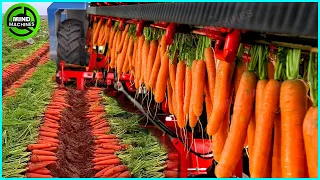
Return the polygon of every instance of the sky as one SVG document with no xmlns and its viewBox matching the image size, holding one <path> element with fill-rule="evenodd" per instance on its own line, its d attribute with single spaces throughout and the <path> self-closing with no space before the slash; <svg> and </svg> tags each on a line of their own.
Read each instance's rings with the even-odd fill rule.
<svg viewBox="0 0 320 180">
<path fill-rule="evenodd" d="M 39 15 L 47 15 L 47 9 L 51 4 L 53 2 L 23 2 L 29 4 L 34 7 L 38 11 Z M 13 5 L 17 3 L 20 3 L 18 2 L 6 2 L 2 3 L 2 14 L 4 14 L 7 10 L 8 9 Z"/>
</svg>

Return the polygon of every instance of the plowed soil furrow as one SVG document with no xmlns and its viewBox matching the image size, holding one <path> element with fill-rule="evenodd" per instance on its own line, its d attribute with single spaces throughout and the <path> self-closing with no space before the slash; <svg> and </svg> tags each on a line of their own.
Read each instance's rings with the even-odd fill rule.
<svg viewBox="0 0 320 180">
<path fill-rule="evenodd" d="M 21 78 L 16 81 L 8 88 L 4 91 L 3 92 L 3 97 L 11 96 L 15 95 L 16 89 L 22 87 L 26 80 L 28 80 L 31 76 L 32 78 L 33 73 L 36 71 L 37 67 L 33 67 L 29 69 Z M 44 56 L 42 56 L 38 64 L 41 65 L 45 63 L 49 60 L 49 55 L 48 53 Z"/>
<path fill-rule="evenodd" d="M 18 63 L 11 64 L 6 68 L 3 70 L 2 81 L 2 88 L 3 92 L 8 88 L 16 81 L 22 77 L 29 69 L 36 66 L 39 62 L 42 56 L 44 56 L 49 50 L 49 45 L 48 43 L 44 45 L 34 53 L 26 59 Z"/>
<path fill-rule="evenodd" d="M 93 157 L 93 150 L 94 140 L 91 134 L 91 130 L 89 120 L 85 116 L 88 110 L 88 106 L 85 97 L 84 99 L 85 92 L 70 89 L 67 95 L 67 102 L 71 107 L 67 108 L 63 113 L 60 123 L 61 128 L 58 137 L 60 143 L 58 148 L 57 157 L 58 158 L 56 168 L 53 168 L 51 173 L 53 177 L 64 177 L 68 178 L 75 177 L 85 178 L 88 177 L 92 177 L 94 174 L 91 161 Z"/>
</svg>

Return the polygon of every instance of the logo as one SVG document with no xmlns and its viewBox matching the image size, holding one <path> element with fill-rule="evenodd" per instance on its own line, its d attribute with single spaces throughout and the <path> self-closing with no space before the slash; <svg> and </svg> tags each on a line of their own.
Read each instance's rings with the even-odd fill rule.
<svg viewBox="0 0 320 180">
<path fill-rule="evenodd" d="M 10 36 L 16 39 L 21 40 L 25 40 L 30 38 L 34 36 L 38 31 L 40 27 L 40 17 L 36 9 L 30 5 L 24 3 L 20 3 L 12 6 L 6 11 L 4 18 L 4 23 L 5 29 Z"/>
</svg>

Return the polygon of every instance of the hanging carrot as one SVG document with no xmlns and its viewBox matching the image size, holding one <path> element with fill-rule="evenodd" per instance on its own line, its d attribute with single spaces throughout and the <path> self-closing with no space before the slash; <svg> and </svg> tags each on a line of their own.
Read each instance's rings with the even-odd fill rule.
<svg viewBox="0 0 320 180">
<path fill-rule="evenodd" d="M 193 83 L 191 86 L 191 94 L 190 100 L 188 113 L 189 117 L 189 125 L 192 129 L 193 128 L 196 126 L 198 118 L 194 115 L 193 106 L 194 101 L 195 97 L 194 99 L 195 94 L 193 93 L 192 93 L 194 90 L 195 86 Z M 192 71 L 191 69 L 192 73 L 191 73 L 192 78 L 192 82 L 196 82 L 196 78 L 194 74 L 195 74 L 196 69 L 198 61 L 199 60 L 194 60 L 192 64 Z"/>
<path fill-rule="evenodd" d="M 157 76 L 155 96 L 155 100 L 157 103 L 161 103 L 164 99 L 165 98 L 166 86 L 166 82 L 168 78 L 169 74 L 168 70 L 169 68 L 169 59 L 167 55 L 165 53 L 161 58 L 161 64 L 158 76 Z"/>
<path fill-rule="evenodd" d="M 281 114 L 279 113 L 277 113 L 274 120 L 274 139 L 273 143 L 272 160 L 272 172 L 271 177 L 274 178 L 280 178 L 282 177 L 281 172 Z"/>
<path fill-rule="evenodd" d="M 317 92 L 318 86 L 318 81 L 317 77 L 318 71 L 317 67 L 318 65 L 318 59 L 317 54 L 312 53 L 311 51 L 309 61 L 307 78 L 310 84 L 310 90 L 313 103 L 313 106 L 309 108 L 304 119 L 303 124 L 303 131 L 304 145 L 306 152 L 307 163 L 308 173 L 310 178 L 318 178 L 318 161 L 317 163 L 318 155 L 318 90 Z"/>
<path fill-rule="evenodd" d="M 172 90 L 175 94 L 175 98 L 176 102 L 175 103 L 177 108 L 175 110 L 176 118 L 177 116 L 178 126 L 181 128 L 185 127 L 186 123 L 184 116 L 183 107 L 183 99 L 184 84 L 183 86 L 185 75 L 185 68 L 186 70 L 185 64 L 183 61 L 179 61 L 177 65 L 177 69 L 176 73 L 175 84 L 176 89 Z"/>
<path fill-rule="evenodd" d="M 149 84 L 150 77 L 152 72 L 152 68 L 156 59 L 157 52 L 158 48 L 158 41 L 156 40 L 152 40 L 150 44 L 150 49 L 147 60 L 147 65 L 145 81 L 146 89 L 149 91 L 151 88 Z"/>
<path fill-rule="evenodd" d="M 247 133 L 247 129 L 249 124 L 254 102 L 255 95 L 255 91 L 257 80 L 257 76 L 253 71 L 255 70 L 257 62 L 256 52 L 256 48 L 253 46 L 251 60 L 249 64 L 248 70 L 242 76 L 239 87 L 236 97 L 234 105 L 233 114 L 231 122 L 230 130 L 221 155 L 219 164 L 215 167 L 215 174 L 218 178 L 221 177 L 231 177 L 233 171 L 234 171 L 238 161 L 241 156 L 244 143 L 246 139 Z M 217 80 L 219 76 L 219 71 L 217 69 Z M 215 87 L 219 86 L 217 83 Z M 214 111 L 211 112 L 214 113 Z"/>
<path fill-rule="evenodd" d="M 292 177 L 296 178 L 300 177 L 304 177 L 305 173 L 305 169 L 303 165 L 306 161 L 304 145 L 302 127 L 303 122 L 307 109 L 306 93 L 306 89 L 304 83 L 298 79 L 299 72 L 300 50 L 294 49 L 295 50 L 289 49 L 287 53 L 286 70 L 286 74 L 288 79 L 283 82 L 281 86 L 280 93 L 280 100 L 281 122 L 281 165 L 282 177 Z"/>
<path fill-rule="evenodd" d="M 213 51 L 211 47 L 207 47 L 209 48 L 205 48 L 204 56 L 206 65 L 208 81 L 211 83 L 208 83 L 209 87 L 208 88 L 210 94 L 211 102 L 215 101 L 214 100 L 214 91 L 216 75 L 216 66 Z"/>
<path fill-rule="evenodd" d="M 155 86 L 159 70 L 160 70 L 161 62 L 160 47 L 160 45 L 158 45 L 158 48 L 154 64 L 153 65 L 149 81 L 149 85 L 151 89 L 155 89 Z"/>
</svg>

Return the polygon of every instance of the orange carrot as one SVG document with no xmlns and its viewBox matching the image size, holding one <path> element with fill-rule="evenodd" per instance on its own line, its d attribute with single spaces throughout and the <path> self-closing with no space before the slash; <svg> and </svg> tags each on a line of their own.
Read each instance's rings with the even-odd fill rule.
<svg viewBox="0 0 320 180">
<path fill-rule="evenodd" d="M 134 47 L 134 42 L 132 34 L 129 38 L 128 47 L 127 54 L 126 52 L 126 57 L 128 57 L 128 67 L 130 71 L 132 68 L 132 58 Z"/>
<path fill-rule="evenodd" d="M 179 61 L 177 65 L 176 73 L 176 77 L 174 79 L 175 84 L 175 88 L 173 91 L 175 95 L 175 101 L 176 107 L 174 111 L 176 115 L 178 124 L 179 127 L 182 128 L 186 126 L 186 121 L 184 117 L 183 106 L 184 101 L 183 103 L 184 96 L 183 98 L 184 85 L 185 71 L 186 67 L 184 62 L 183 61 Z"/>
<path fill-rule="evenodd" d="M 29 172 L 33 172 L 37 170 L 45 168 L 47 165 L 53 164 L 57 163 L 54 161 L 45 161 L 47 162 L 33 163 L 28 164 L 28 167 L 27 168 Z"/>
<path fill-rule="evenodd" d="M 206 66 L 207 71 L 208 81 L 211 83 L 208 83 L 209 87 L 208 87 L 210 95 L 211 101 L 211 102 L 214 101 L 214 90 L 215 82 L 216 72 L 216 68 L 215 61 L 212 48 L 210 47 L 206 48 L 205 49 L 204 54 Z"/>
<path fill-rule="evenodd" d="M 55 156 L 55 153 L 48 151 L 34 149 L 33 151 L 32 149 L 32 154 L 39 155 L 54 156 Z"/>
<path fill-rule="evenodd" d="M 234 77 L 234 84 L 235 90 L 234 97 L 237 93 L 238 89 L 242 75 L 247 69 L 247 66 L 245 61 L 241 58 L 242 59 L 237 60 L 235 68 Z"/>
<path fill-rule="evenodd" d="M 208 81 L 206 81 L 204 92 L 205 92 L 205 102 L 206 108 L 207 118 L 208 120 L 211 114 L 212 108 L 212 103 L 209 91 Z M 220 127 L 219 128 L 220 130 Z"/>
<path fill-rule="evenodd" d="M 206 71 L 206 65 L 205 61 L 201 60 L 199 60 L 196 67 L 195 72 L 195 80 L 193 91 L 192 93 L 194 94 L 193 99 L 194 97 L 193 106 L 193 110 L 194 114 L 198 117 L 201 116 L 203 110 L 204 94 L 204 90 Z"/>
<path fill-rule="evenodd" d="M 120 75 L 122 71 L 122 69 L 124 65 L 126 56 L 126 51 L 127 53 L 129 39 L 130 39 L 128 35 L 125 35 L 124 39 L 125 39 L 124 43 L 123 47 L 124 46 L 121 53 L 118 57 L 117 62 L 117 73 Z"/>
<path fill-rule="evenodd" d="M 318 176 L 318 165 L 317 161 L 318 157 L 318 107 L 316 106 L 317 107 L 312 107 L 308 110 L 303 122 L 303 130 L 304 146 L 306 151 L 306 155 L 308 171 L 310 178 L 317 178 Z"/>
<path fill-rule="evenodd" d="M 118 157 L 115 155 L 110 155 L 106 156 L 97 158 L 95 158 L 91 161 L 95 163 L 97 162 L 110 159 L 114 159 Z"/>
<path fill-rule="evenodd" d="M 229 63 L 224 61 L 219 61 L 218 67 L 216 72 L 217 72 L 215 84 L 214 97 L 213 107 L 212 110 L 211 115 L 208 121 L 207 130 L 207 134 L 211 135 L 215 134 L 218 130 L 221 122 L 227 109 L 227 105 L 226 105 L 230 99 L 230 95 L 229 97 L 231 82 L 231 78 L 233 75 L 235 65 L 234 61 L 233 63 Z"/>
<path fill-rule="evenodd" d="M 254 146 L 255 131 L 256 125 L 255 111 L 253 107 L 253 109 L 251 115 L 250 120 L 247 131 L 247 138 L 248 144 L 249 148 L 248 146 L 249 160 L 249 171 L 252 172 L 252 160 L 253 160 L 252 158 Z"/>
<path fill-rule="evenodd" d="M 175 92 L 175 88 L 176 76 L 177 72 L 176 74 L 177 68 L 177 60 L 178 56 L 176 54 L 173 60 L 170 60 L 169 67 L 169 77 L 171 86 L 173 90 L 173 92 Z"/>
<path fill-rule="evenodd" d="M 94 177 L 100 177 L 108 170 L 114 167 L 114 165 L 108 165 L 106 166 L 102 166 L 106 168 L 104 168 L 97 173 L 96 173 Z"/>
<path fill-rule="evenodd" d="M 115 134 L 109 134 L 107 135 L 99 136 L 98 139 L 112 139 L 117 138 Z"/>
<path fill-rule="evenodd" d="M 132 42 L 134 43 L 133 47 L 132 62 L 131 68 L 129 69 L 135 69 L 136 68 L 136 64 L 137 60 L 136 61 L 137 54 L 136 56 L 137 52 L 138 42 L 137 40 Z"/>
<path fill-rule="evenodd" d="M 194 91 L 195 85 L 193 84 L 191 84 L 191 89 L 190 91 L 192 92 L 189 92 L 191 96 L 190 97 L 189 110 L 188 114 L 189 118 L 188 121 L 189 119 L 189 126 L 192 128 L 196 126 L 198 118 L 195 115 L 193 109 L 194 98 L 195 94 L 193 93 Z M 192 73 L 191 73 L 192 78 L 192 82 L 196 82 L 196 78 L 195 73 L 198 61 L 199 60 L 194 60 L 192 64 L 192 70 L 191 68 Z M 186 95 L 188 93 L 187 91 Z"/>
<path fill-rule="evenodd" d="M 147 64 L 145 76 L 145 81 L 146 89 L 149 91 L 151 88 L 149 84 L 149 82 L 152 71 L 153 66 L 156 59 L 157 52 L 158 46 L 158 41 L 156 40 L 152 40 L 150 43 L 150 48 L 147 59 Z"/>
<path fill-rule="evenodd" d="M 123 165 L 118 165 L 120 166 L 116 166 L 108 170 L 104 173 L 102 177 L 109 177 L 113 175 L 114 174 L 128 170 L 127 166 Z"/>
<path fill-rule="evenodd" d="M 260 108 L 256 109 L 256 125 L 253 154 L 250 157 L 252 158 L 252 162 L 251 166 L 252 168 L 251 177 L 265 177 L 267 170 L 267 163 L 260 163 L 263 162 L 267 162 L 270 154 L 272 143 L 272 135 L 273 131 L 274 119 L 279 108 L 279 104 L 280 88 L 281 85 L 279 81 L 272 79 L 267 82 L 266 87 L 262 91 L 260 95 L 259 88 L 259 82 L 262 82 L 264 80 L 258 80 L 257 92 L 256 96 L 262 95 L 260 103 Z M 258 103 L 257 98 L 256 99 L 256 105 Z"/>
<path fill-rule="evenodd" d="M 236 98 L 234 106 L 233 116 L 232 119 L 230 129 L 225 145 L 221 154 L 220 160 L 219 164 L 215 167 L 215 175 L 218 177 L 231 177 L 232 173 L 233 172 L 242 153 L 243 146 L 246 138 L 248 125 L 249 124 L 252 111 L 253 107 L 255 90 L 257 81 L 257 77 L 254 73 L 250 71 L 246 71 L 242 76 Z M 217 77 L 219 77 L 219 71 L 217 71 Z M 218 81 L 217 81 L 216 87 L 218 87 Z M 215 102 L 219 101 L 217 99 Z M 211 112 L 214 113 L 214 111 Z"/>
<path fill-rule="evenodd" d="M 56 133 L 48 132 L 40 131 L 40 133 L 39 134 L 43 136 L 57 138 L 58 136 L 58 134 Z"/>
<path fill-rule="evenodd" d="M 165 170 L 164 172 L 164 176 L 167 178 L 175 178 L 179 177 L 179 173 L 180 172 L 176 171 Z"/>
<path fill-rule="evenodd" d="M 142 83 L 146 83 L 144 82 L 148 80 L 148 72 L 147 67 L 148 61 L 148 57 L 150 49 L 150 41 L 146 39 L 144 42 L 144 43 L 142 47 L 141 55 L 142 61 L 142 67 L 141 67 L 143 71 L 141 71 L 142 75 L 141 74 L 142 78 Z"/>
<path fill-rule="evenodd" d="M 29 144 L 27 147 L 28 150 L 40 149 L 49 148 L 51 147 L 51 144 L 49 143 L 45 144 Z"/>
<path fill-rule="evenodd" d="M 157 53 L 156 56 L 152 69 L 149 80 L 149 85 L 151 89 L 155 89 L 156 82 L 159 70 L 160 70 L 161 62 L 160 47 L 160 45 L 158 45 Z"/>
<path fill-rule="evenodd" d="M 212 136 L 212 141 L 213 143 L 212 150 L 215 161 L 219 162 L 221 154 L 222 151 L 226 141 L 228 135 L 228 131 L 230 122 L 230 111 L 231 101 L 229 101 L 227 109 L 227 112 L 225 113 L 225 117 L 220 124 L 219 130 Z M 230 96 L 232 95 L 231 93 Z"/>
<path fill-rule="evenodd" d="M 145 35 L 144 37 L 143 35 L 139 37 L 138 42 L 137 57 L 137 73 L 136 75 L 139 80 L 142 78 L 143 71 L 141 70 L 144 70 L 140 67 L 144 66 L 142 64 L 143 60 L 142 62 L 142 51 L 143 47 L 142 49 L 145 39 Z"/>
<path fill-rule="evenodd" d="M 106 149 L 111 149 L 117 151 L 121 150 L 123 148 L 120 146 L 114 145 L 102 144 L 102 147 Z"/>
<path fill-rule="evenodd" d="M 39 174 L 33 173 L 26 173 L 26 177 L 29 178 L 52 178 L 52 176 L 50 175 Z"/>
<path fill-rule="evenodd" d="M 117 50 L 116 48 L 117 54 L 118 54 L 122 53 L 123 47 L 126 47 L 127 48 L 125 44 L 126 38 L 124 37 L 127 37 L 129 28 L 129 25 L 126 25 L 125 29 L 122 33 L 122 36 L 120 38 L 120 44 L 118 44 Z"/>
<path fill-rule="evenodd" d="M 173 94 L 171 85 L 169 79 L 167 82 L 167 88 L 168 100 L 167 98 L 168 102 L 168 105 L 170 114 L 174 114 L 173 107 Z"/>
<path fill-rule="evenodd" d="M 299 80 L 287 80 L 282 83 L 280 93 L 280 100 L 281 122 L 281 165 L 282 177 L 304 177 L 305 173 L 305 169 L 302 165 L 304 164 L 306 159 L 305 154 L 303 137 L 302 126 L 303 122 L 307 109 L 306 89 L 304 83 Z"/>
<path fill-rule="evenodd" d="M 98 37 L 99 33 L 103 20 L 101 19 L 98 23 L 93 35 L 93 43 L 95 46 L 97 42 L 99 35 Z"/>
<path fill-rule="evenodd" d="M 274 178 L 280 178 L 282 177 L 281 172 L 281 117 L 280 113 L 277 113 L 275 117 L 274 124 L 274 139 L 273 143 L 272 160 L 272 173 L 271 177 Z"/>
<path fill-rule="evenodd" d="M 46 168 L 41 168 L 43 169 L 39 169 L 35 171 L 33 171 L 33 173 L 38 174 L 46 175 L 50 175 L 51 173 L 51 171 Z"/>
<path fill-rule="evenodd" d="M 60 126 L 58 124 L 48 123 L 50 122 L 46 122 L 42 125 L 52 128 L 54 128 L 58 129 Z"/>
<path fill-rule="evenodd" d="M 57 149 L 57 147 L 50 147 L 48 148 L 44 148 L 40 150 L 51 151 L 56 151 Z"/>
<path fill-rule="evenodd" d="M 60 132 L 58 130 L 47 127 L 43 126 L 41 128 L 40 126 L 40 131 L 44 131 L 49 132 L 56 133 Z"/>
<path fill-rule="evenodd" d="M 131 173 L 128 171 L 124 171 L 126 172 L 123 172 L 119 175 L 116 177 L 121 178 L 130 178 L 131 177 Z"/>
<path fill-rule="evenodd" d="M 105 143 L 116 142 L 120 142 L 120 140 L 118 139 L 98 139 L 100 140 L 95 140 L 95 143 L 98 144 Z"/>
<path fill-rule="evenodd" d="M 60 120 L 60 118 L 59 117 L 48 114 L 45 114 L 45 117 L 55 120 Z"/>
<path fill-rule="evenodd" d="M 96 162 L 95 161 L 95 165 L 109 165 L 120 164 L 120 159 L 118 158 L 110 158 L 112 159 L 103 160 Z"/>
<path fill-rule="evenodd" d="M 56 161 L 57 159 L 57 157 L 53 156 L 38 155 L 31 155 L 30 159 L 32 163 L 33 162 L 37 162 L 50 161 Z"/>
<path fill-rule="evenodd" d="M 112 149 L 104 150 L 106 149 L 103 149 L 99 150 L 95 150 L 95 153 L 104 154 L 112 154 L 116 151 Z"/>
<path fill-rule="evenodd" d="M 156 85 L 155 96 L 155 100 L 157 103 L 161 103 L 164 100 L 165 96 L 167 81 L 169 74 L 168 70 L 169 68 L 169 59 L 167 55 L 165 53 L 161 58 L 161 64 L 158 76 L 157 77 Z"/>
<path fill-rule="evenodd" d="M 184 101 L 183 110 L 185 115 L 187 115 L 189 112 L 189 108 L 191 95 L 192 85 L 192 68 L 187 66 L 186 68 L 185 75 L 185 92 Z M 194 61 L 195 63 L 198 61 Z"/>
</svg>

